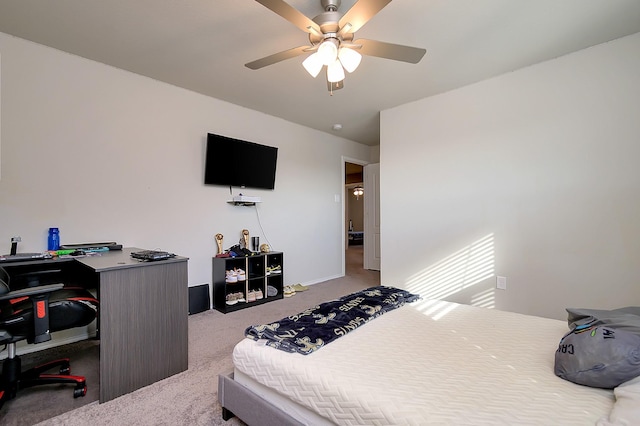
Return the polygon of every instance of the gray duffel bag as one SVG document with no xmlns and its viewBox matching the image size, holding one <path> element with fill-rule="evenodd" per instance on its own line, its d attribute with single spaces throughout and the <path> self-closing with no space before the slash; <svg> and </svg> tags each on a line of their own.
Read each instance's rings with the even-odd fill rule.
<svg viewBox="0 0 640 426">
<path fill-rule="evenodd" d="M 611 389 L 627 381 L 640 376 L 640 307 L 627 307 L 614 310 L 577 309 L 571 308 L 567 309 L 570 332 L 563 337 L 556 352 L 554 372 L 557 376 L 578 384 L 594 387 Z"/>
</svg>

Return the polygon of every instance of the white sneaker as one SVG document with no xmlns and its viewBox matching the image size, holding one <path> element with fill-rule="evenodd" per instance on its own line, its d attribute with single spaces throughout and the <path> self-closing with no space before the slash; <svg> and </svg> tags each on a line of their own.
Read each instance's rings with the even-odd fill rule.
<svg viewBox="0 0 640 426">
<path fill-rule="evenodd" d="M 237 281 L 245 281 L 246 279 L 246 275 L 244 270 L 240 269 L 235 269 L 235 271 L 234 271 L 237 275 Z"/>
<path fill-rule="evenodd" d="M 226 304 L 229 305 L 233 305 L 237 303 L 238 303 L 237 297 L 236 293 L 231 293 L 226 296 Z"/>
<path fill-rule="evenodd" d="M 226 282 L 229 283 L 237 283 L 238 279 L 237 273 L 234 271 L 226 271 Z"/>
</svg>

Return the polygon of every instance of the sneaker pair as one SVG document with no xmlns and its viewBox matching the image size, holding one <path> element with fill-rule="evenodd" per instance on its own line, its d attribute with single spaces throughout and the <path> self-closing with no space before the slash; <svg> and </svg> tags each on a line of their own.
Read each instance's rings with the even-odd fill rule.
<svg viewBox="0 0 640 426">
<path fill-rule="evenodd" d="M 267 269 L 267 275 L 276 274 L 281 273 L 281 266 L 279 265 L 275 265 L 273 266 L 267 266 L 266 271 Z"/>
<path fill-rule="evenodd" d="M 295 296 L 296 291 L 292 286 L 285 286 L 283 290 L 284 296 L 285 297 L 292 297 L 294 294 Z"/>
<path fill-rule="evenodd" d="M 310 288 L 307 286 L 305 286 L 299 283 L 293 286 L 293 289 L 297 292 L 301 292 L 306 291 Z"/>
<path fill-rule="evenodd" d="M 245 271 L 239 268 L 235 268 L 232 270 L 227 270 L 226 273 L 226 282 L 229 283 L 236 283 L 239 281 L 244 281 L 246 280 L 246 276 Z"/>
<path fill-rule="evenodd" d="M 262 290 L 258 289 L 260 290 L 250 290 L 247 296 L 247 301 L 250 302 L 254 302 L 257 300 L 262 300 L 264 296 Z"/>
<path fill-rule="evenodd" d="M 245 302 L 244 296 L 242 292 L 238 292 L 234 293 L 231 293 L 226 296 L 226 304 L 229 305 L 233 305 L 239 302 Z"/>
</svg>

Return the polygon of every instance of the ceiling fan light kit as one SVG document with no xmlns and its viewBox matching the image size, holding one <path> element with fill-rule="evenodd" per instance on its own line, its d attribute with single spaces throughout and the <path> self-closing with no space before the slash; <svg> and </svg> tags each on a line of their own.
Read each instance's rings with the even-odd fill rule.
<svg viewBox="0 0 640 426">
<path fill-rule="evenodd" d="M 345 76 L 344 70 L 339 60 L 337 58 L 334 62 L 327 67 L 327 81 L 334 83 L 344 80 Z"/>
<path fill-rule="evenodd" d="M 316 78 L 323 66 L 327 64 L 327 77 L 329 82 L 336 82 L 344 79 L 344 71 L 336 69 L 339 65 L 351 74 L 358 67 L 361 61 L 362 55 L 348 47 L 337 47 L 339 42 L 335 39 L 330 39 L 323 42 L 319 47 L 317 51 L 309 56 L 303 61 L 302 65 L 312 77 Z M 338 80 L 334 80 L 339 75 L 343 76 Z"/>
<path fill-rule="evenodd" d="M 324 65 L 321 59 L 316 52 L 307 57 L 303 62 L 304 67 L 311 76 L 315 78 L 319 73 Z"/>
<path fill-rule="evenodd" d="M 360 63 L 362 58 L 362 55 L 356 51 L 350 48 L 345 47 L 341 47 L 338 54 L 338 57 L 341 63 L 345 70 L 351 73 L 356 70 Z"/>
<path fill-rule="evenodd" d="M 318 48 L 317 52 L 315 54 L 319 56 L 323 64 L 328 66 L 334 63 L 338 56 L 338 52 L 339 42 L 336 38 L 331 37 L 323 41 Z"/>
<path fill-rule="evenodd" d="M 301 46 L 271 55 L 244 65 L 251 69 L 258 69 L 297 56 L 312 52 L 303 62 L 303 66 L 314 79 L 320 72 L 323 66 L 327 65 L 327 85 L 330 92 L 343 88 L 344 70 L 352 74 L 358 67 L 363 55 L 373 56 L 416 64 L 420 61 L 426 52 L 424 49 L 364 39 L 354 40 L 354 33 L 387 5 L 392 0 L 359 0 L 344 14 L 337 12 L 342 0 L 320 0 L 322 6 L 325 11 L 312 20 L 283 0 L 255 0 L 309 34 L 310 46 Z"/>
</svg>

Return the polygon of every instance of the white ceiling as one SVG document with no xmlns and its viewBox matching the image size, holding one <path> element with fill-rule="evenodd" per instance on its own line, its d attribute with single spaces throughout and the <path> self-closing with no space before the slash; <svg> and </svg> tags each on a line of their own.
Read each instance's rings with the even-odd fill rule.
<svg viewBox="0 0 640 426">
<path fill-rule="evenodd" d="M 246 69 L 245 63 L 291 48 L 308 44 L 307 35 L 290 23 L 253 0 L 0 0 L 0 31 L 162 81 L 333 134 L 332 124 L 343 124 L 340 136 L 369 145 L 379 144 L 379 111 L 453 89 L 640 31 L 640 0 L 394 0 L 357 32 L 356 37 L 425 48 L 428 52 L 418 65 L 365 56 L 360 67 L 345 78 L 345 88 L 330 96 L 322 73 L 315 81 L 301 66 L 304 55 L 258 70 Z M 290 4 L 311 18 L 321 12 L 320 0 L 287 0 Z M 354 4 L 354 0 L 343 0 L 340 12 L 344 13 Z"/>
</svg>

